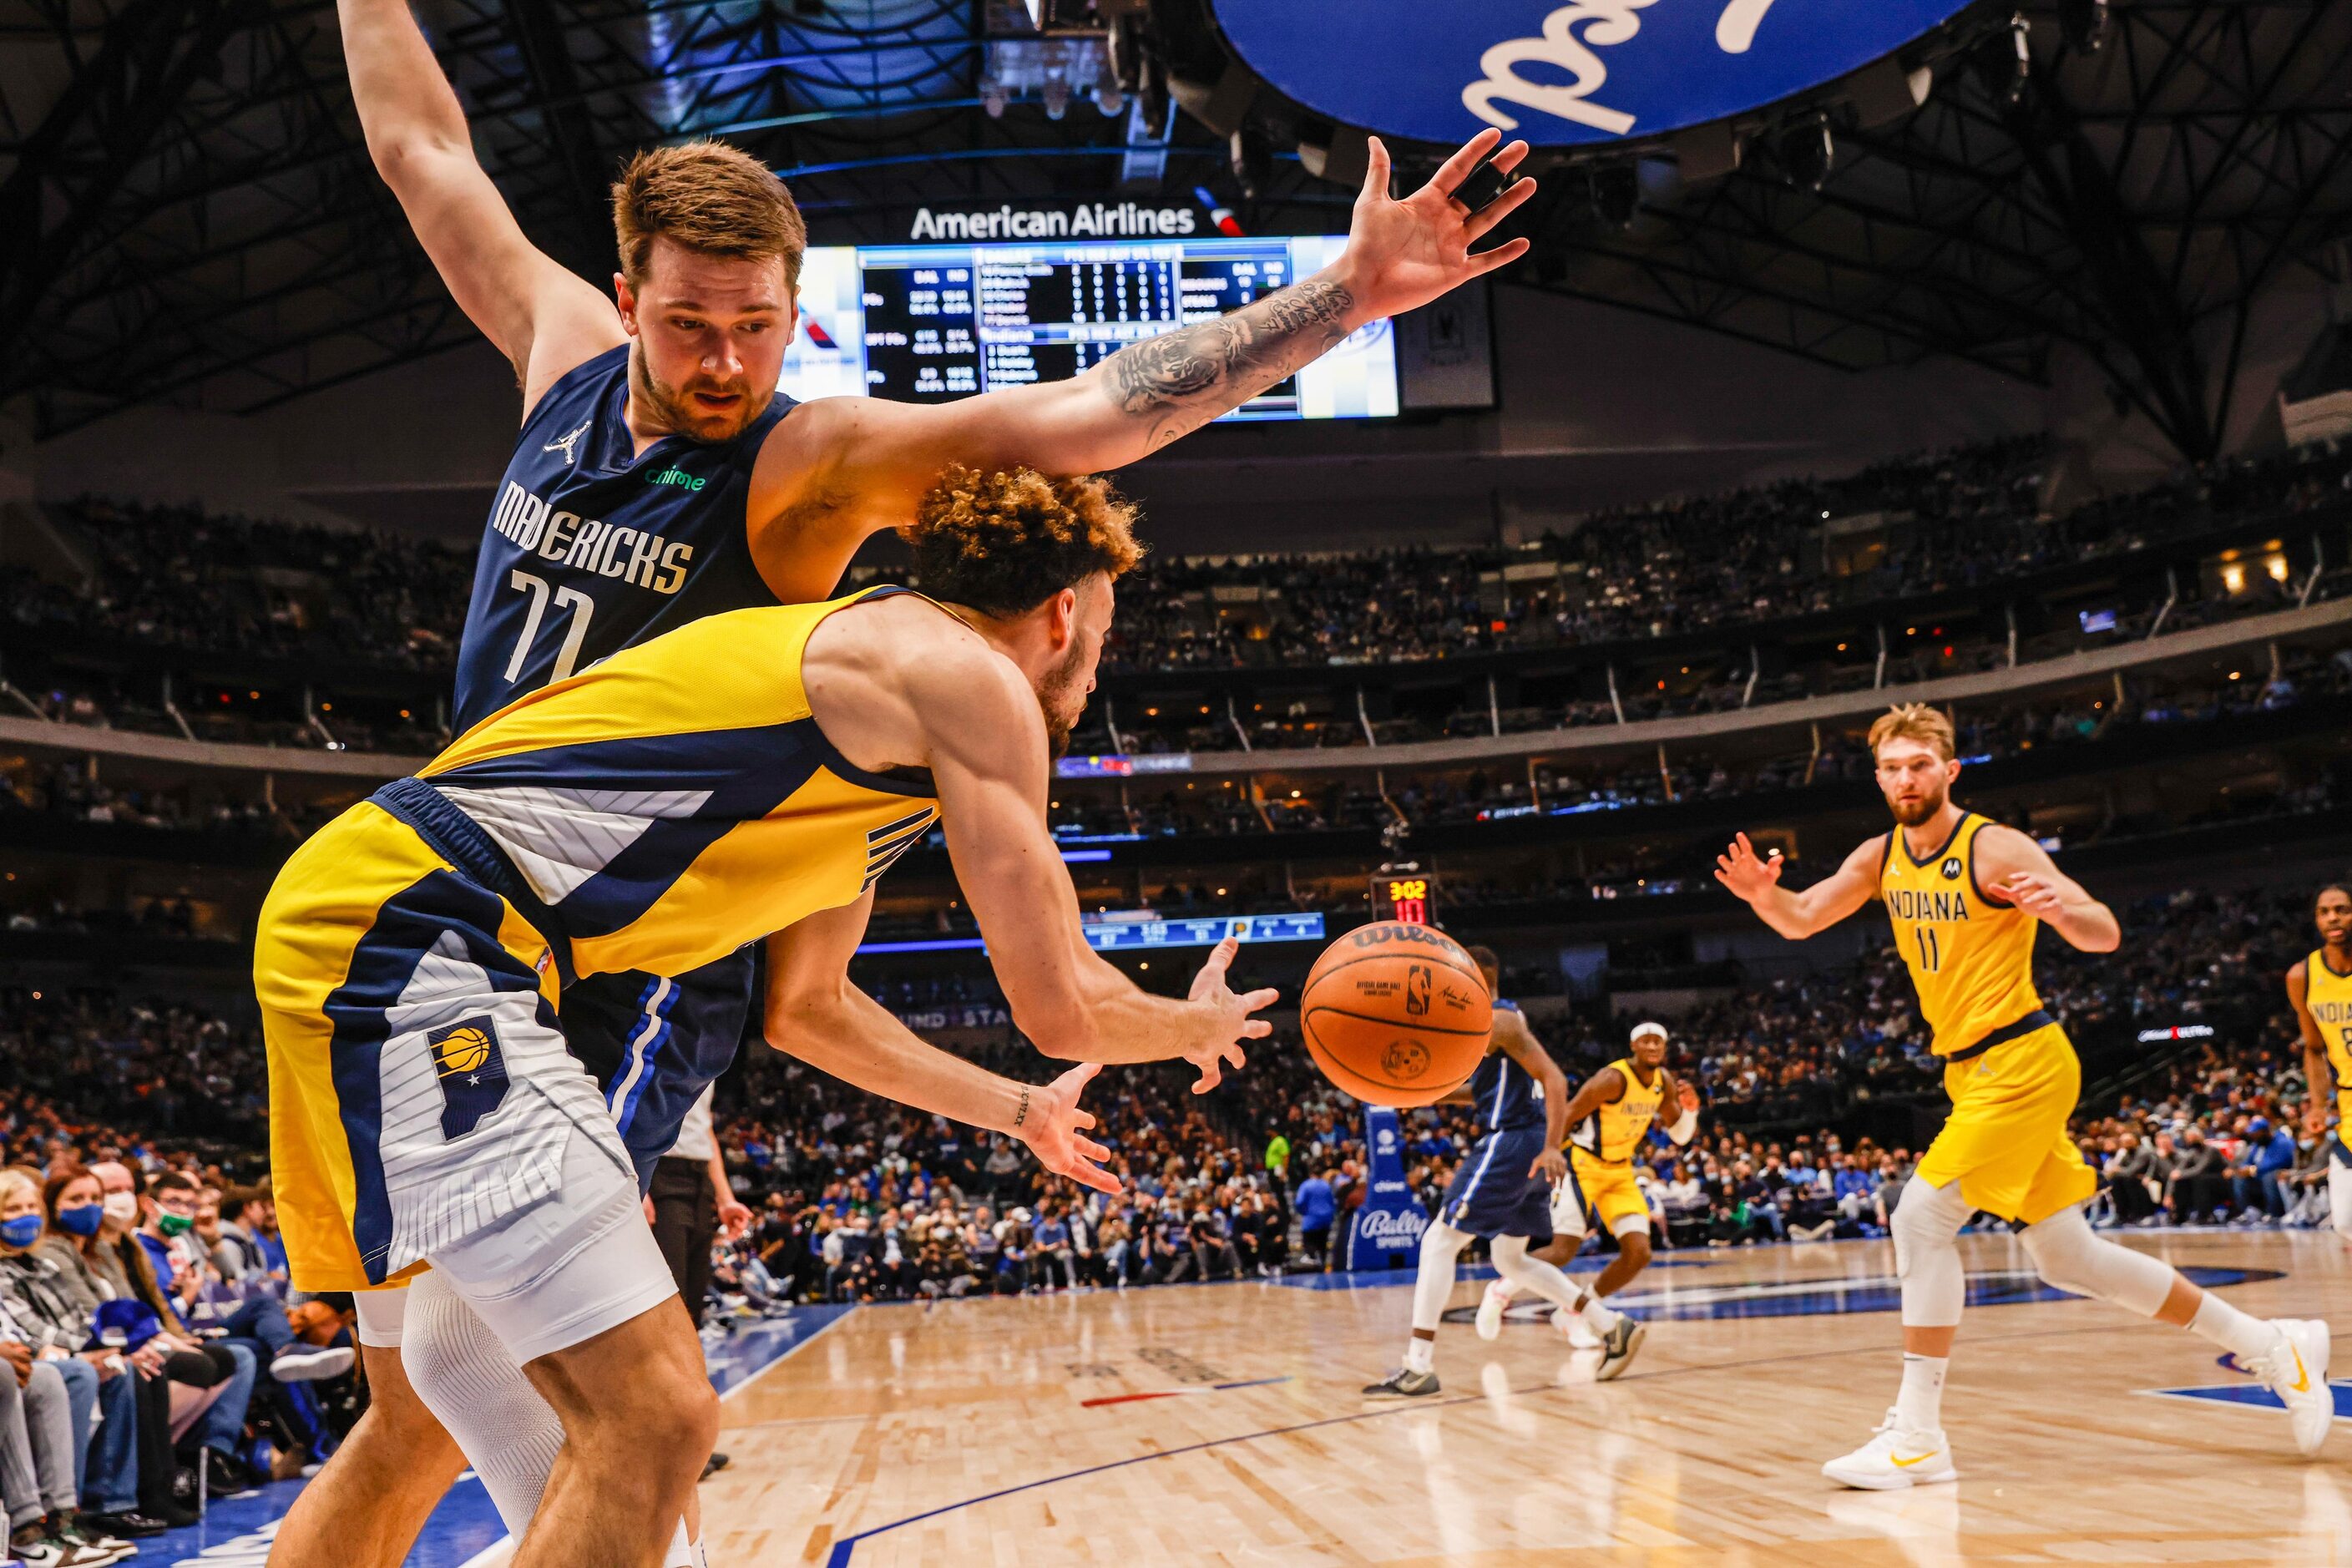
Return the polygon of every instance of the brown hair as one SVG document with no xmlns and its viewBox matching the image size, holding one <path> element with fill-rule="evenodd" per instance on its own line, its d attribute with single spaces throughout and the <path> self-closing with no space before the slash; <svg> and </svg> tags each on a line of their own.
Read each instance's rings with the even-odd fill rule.
<svg viewBox="0 0 2352 1568">
<path fill-rule="evenodd" d="M 622 272 L 634 287 L 643 283 L 655 238 L 661 236 L 688 249 L 709 256 L 741 258 L 782 258 L 789 288 L 796 289 L 807 241 L 804 221 L 786 187 L 764 164 L 737 148 L 709 140 L 654 148 L 635 153 L 611 189 L 614 220 Z"/>
<path fill-rule="evenodd" d="M 1925 703 L 1907 703 L 1893 707 L 1875 721 L 1868 731 L 1867 743 L 1874 755 L 1890 740 L 1906 740 L 1929 746 L 1948 761 L 1956 756 L 1956 736 L 1950 719 L 1941 711 Z"/>
<path fill-rule="evenodd" d="M 1049 478 L 1025 467 L 986 473 L 951 465 L 917 506 L 917 521 L 898 531 L 912 551 L 918 583 L 933 597 L 1003 619 L 1020 616 L 1098 571 L 1115 579 L 1140 561 L 1145 548 L 1132 534 L 1137 511 L 1099 476 Z"/>
</svg>

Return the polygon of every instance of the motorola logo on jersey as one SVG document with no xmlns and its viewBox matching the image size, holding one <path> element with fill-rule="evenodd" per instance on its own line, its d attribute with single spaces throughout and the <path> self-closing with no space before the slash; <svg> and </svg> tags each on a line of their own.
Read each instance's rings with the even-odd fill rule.
<svg viewBox="0 0 2352 1568">
<path fill-rule="evenodd" d="M 616 527 L 565 510 L 552 510 L 547 501 L 509 479 L 491 521 L 491 530 L 515 543 L 524 553 L 534 553 L 555 564 L 574 567 L 665 595 L 675 595 L 685 584 L 693 546 L 627 526 Z M 690 488 L 698 489 L 702 481 L 696 479 Z"/>
<path fill-rule="evenodd" d="M 1287 0 L 1212 0 L 1219 28 L 1243 60 L 1267 83 L 1312 110 L 1350 125 L 1453 146 L 1491 124 L 1538 145 L 1570 145 L 1657 134 L 1744 113 L 1834 79 L 1894 52 L 1966 9 L 1970 0 L 1359 0 L 1335 26 L 1328 9 Z"/>
<path fill-rule="evenodd" d="M 1960 858 L 1957 857 L 1949 857 L 1943 861 L 1940 868 L 1940 876 L 1948 880 L 1958 880 L 1963 873 L 1964 866 Z"/>
</svg>

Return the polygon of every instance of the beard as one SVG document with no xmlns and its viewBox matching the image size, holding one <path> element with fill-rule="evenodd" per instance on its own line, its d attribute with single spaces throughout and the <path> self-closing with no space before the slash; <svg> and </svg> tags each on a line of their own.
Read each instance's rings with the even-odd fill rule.
<svg viewBox="0 0 2352 1568">
<path fill-rule="evenodd" d="M 1943 809 L 1947 799 L 1947 792 L 1940 788 L 1906 804 L 1890 799 L 1890 808 L 1898 825 L 1905 827 L 1918 826 L 1935 816 Z"/>
<path fill-rule="evenodd" d="M 1062 664 L 1047 673 L 1037 690 L 1037 700 L 1048 732 L 1050 758 L 1057 760 L 1066 753 L 1071 733 L 1085 707 L 1083 694 L 1074 704 L 1070 695 L 1077 684 L 1083 648 L 1074 640 L 1068 656 Z"/>
<path fill-rule="evenodd" d="M 631 347 L 631 387 L 653 422 L 663 429 L 705 444 L 719 444 L 740 435 L 765 409 L 774 395 L 772 387 L 766 395 L 755 395 L 748 383 L 724 383 L 696 381 L 675 386 L 660 381 L 653 374 L 640 342 Z M 701 411 L 691 400 L 692 393 L 740 395 L 740 402 L 724 414 Z"/>
</svg>

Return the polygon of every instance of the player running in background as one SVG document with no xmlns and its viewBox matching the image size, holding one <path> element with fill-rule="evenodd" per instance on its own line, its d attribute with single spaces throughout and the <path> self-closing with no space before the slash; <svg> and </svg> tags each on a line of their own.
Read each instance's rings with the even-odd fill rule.
<svg viewBox="0 0 2352 1568">
<path fill-rule="evenodd" d="M 1595 1378 L 1607 1382 L 1622 1374 L 1645 1337 L 1645 1329 L 1601 1304 L 1638 1275 L 1651 1259 L 1650 1215 L 1632 1169 L 1633 1158 L 1670 1100 L 1677 1112 L 1664 1131 L 1678 1146 L 1687 1145 L 1696 1131 L 1698 1098 L 1694 1087 L 1678 1081 L 1664 1067 L 1669 1037 L 1663 1023 L 1638 1023 L 1630 1035 L 1629 1055 L 1598 1071 L 1579 1089 L 1569 1106 L 1568 1177 L 1555 1189 L 1549 1211 L 1554 1239 L 1534 1256 L 1564 1270 L 1583 1245 L 1590 1220 L 1595 1217 L 1618 1241 L 1619 1252 L 1576 1304 L 1573 1318 L 1559 1313 L 1563 1328 L 1575 1324 L 1588 1330 L 1604 1354 Z M 1505 1311 L 1520 1287 L 1507 1277 L 1490 1282 L 1479 1306 L 1475 1330 L 1483 1340 L 1497 1338 Z"/>
<path fill-rule="evenodd" d="M 1949 796 L 1959 772 L 1950 720 L 1927 705 L 1904 704 L 1879 717 L 1868 732 L 1877 779 L 1897 826 L 1858 846 L 1834 872 L 1800 893 L 1781 888 L 1780 856 L 1759 857 L 1743 833 L 1718 857 L 1717 879 L 1784 937 L 1801 940 L 1882 900 L 1940 1057 L 1952 1111 L 1904 1188 L 1891 1224 L 1901 1285 L 1905 1355 L 1898 1399 L 1869 1442 L 1822 1467 L 1825 1477 L 1860 1489 L 1892 1489 L 1958 1479 L 1940 1417 L 1943 1383 L 1966 1292 L 1956 1235 L 1976 1209 L 2021 1223 L 2023 1247 L 2046 1283 L 2189 1330 L 2234 1354 L 2283 1400 L 2300 1451 L 2316 1454 L 2333 1420 L 2326 1322 L 2256 1320 L 2191 1283 L 2166 1264 L 2094 1234 L 2081 1209 L 2097 1188 L 2067 1129 L 2080 1093 L 2081 1066 L 2063 1028 L 2043 1008 L 2032 977 L 2032 943 L 2042 923 L 2082 952 L 2113 952 L 2123 940 L 2113 912 L 2058 870 L 2033 838 L 1963 809 Z"/>
<path fill-rule="evenodd" d="M 1412 1329 L 1402 1366 L 1361 1392 L 1369 1398 L 1409 1398 L 1435 1394 L 1441 1387 L 1433 1367 L 1435 1333 L 1455 1284 L 1457 1258 L 1474 1237 L 1487 1238 L 1496 1270 L 1562 1308 L 1573 1308 L 1579 1289 L 1554 1267 L 1528 1256 L 1531 1239 L 1550 1239 L 1550 1190 L 1568 1170 L 1559 1148 L 1566 1134 L 1566 1078 L 1531 1033 L 1517 1005 L 1499 998 L 1499 957 L 1481 945 L 1467 950 L 1481 969 L 1495 1006 L 1488 1047 L 1468 1084 L 1440 1102 L 1475 1104 L 1482 1137 L 1454 1173 L 1437 1217 L 1423 1232 L 1413 1302 Z"/>
<path fill-rule="evenodd" d="M 2315 1113 L 2332 1083 L 2338 1112 L 2336 1130 L 2329 1141 L 2328 1181 L 2331 1219 L 2337 1235 L 2352 1239 L 2352 1148 L 2347 1148 L 2346 1133 L 2352 1129 L 2352 891 L 2333 883 L 2317 893 L 2313 911 L 2321 944 L 2286 972 L 2285 991 L 2299 1026 L 2311 1106 Z"/>
</svg>

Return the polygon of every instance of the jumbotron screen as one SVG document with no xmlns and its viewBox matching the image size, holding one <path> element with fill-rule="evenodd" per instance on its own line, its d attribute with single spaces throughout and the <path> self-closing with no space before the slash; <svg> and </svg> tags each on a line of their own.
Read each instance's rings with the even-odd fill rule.
<svg viewBox="0 0 2352 1568">
<path fill-rule="evenodd" d="M 812 247 L 801 278 L 801 327 L 785 357 L 780 389 L 796 399 L 862 394 L 904 402 L 945 402 L 991 390 L 1076 376 L 1133 341 L 1232 311 L 1327 265 L 1344 247 L 1344 236 Z M 1394 335 L 1389 319 L 1368 323 L 1315 363 L 1224 416 L 1237 421 L 1393 416 L 1400 406 Z"/>
</svg>

